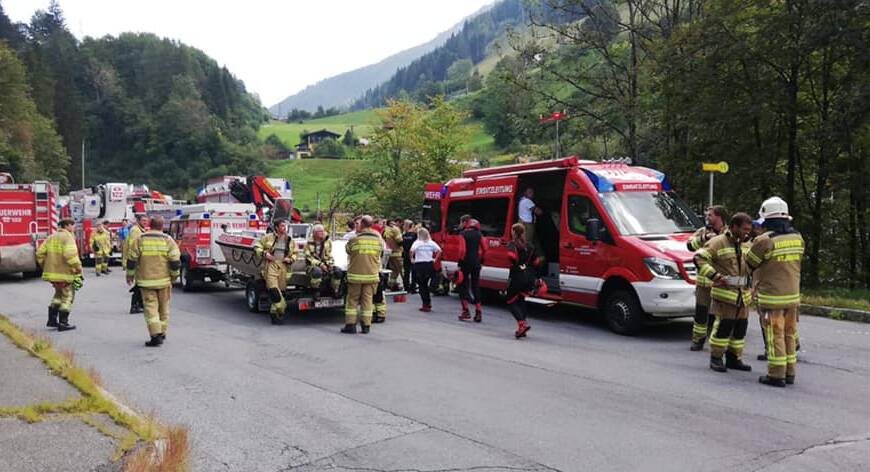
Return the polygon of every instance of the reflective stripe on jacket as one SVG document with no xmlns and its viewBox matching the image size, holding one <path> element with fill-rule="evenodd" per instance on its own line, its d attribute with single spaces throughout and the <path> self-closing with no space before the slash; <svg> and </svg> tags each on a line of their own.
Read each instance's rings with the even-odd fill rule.
<svg viewBox="0 0 870 472">
<path fill-rule="evenodd" d="M 101 232 L 96 230 L 91 233 L 89 244 L 89 248 L 94 251 L 95 255 L 108 256 L 111 252 L 111 240 L 110 233 L 105 230 Z M 96 244 L 97 249 L 93 250 Z"/>
<path fill-rule="evenodd" d="M 127 261 L 127 276 L 135 276 L 137 286 L 144 288 L 162 288 L 170 286 L 173 280 L 178 277 L 181 265 L 180 260 L 180 252 L 176 243 L 171 237 L 159 231 L 148 231 L 130 242 Z"/>
<path fill-rule="evenodd" d="M 784 309 L 798 306 L 800 302 L 801 263 L 804 252 L 804 242 L 802 236 L 796 232 L 780 234 L 769 232 L 756 238 L 746 256 L 747 264 L 754 270 L 753 274 L 758 283 L 757 288 L 757 295 L 759 307 L 765 309 Z"/>
<path fill-rule="evenodd" d="M 79 258 L 77 245 L 74 237 L 68 230 L 58 228 L 57 232 L 47 238 L 37 251 L 37 262 L 43 271 L 42 279 L 51 282 L 72 282 L 81 270 L 81 262 Z"/>
<path fill-rule="evenodd" d="M 346 246 L 346 251 L 348 255 L 348 262 L 347 279 L 349 283 L 375 283 L 379 282 L 379 275 L 381 267 L 381 259 L 383 252 L 384 242 L 380 235 L 369 229 L 362 231 L 348 242 Z"/>
<path fill-rule="evenodd" d="M 309 266 L 317 266 L 324 264 L 331 267 L 334 263 L 332 253 L 332 245 L 330 239 L 326 239 L 321 242 L 321 248 L 318 252 L 316 242 L 313 240 L 307 240 L 304 250 L 304 257 Z"/>
<path fill-rule="evenodd" d="M 388 226 L 385 230 L 383 236 L 386 243 L 391 252 L 389 257 L 401 257 L 403 252 L 403 244 L 402 246 L 403 239 L 402 232 L 400 228 L 393 226 Z"/>
<path fill-rule="evenodd" d="M 732 285 L 726 286 L 713 286 L 711 290 L 711 297 L 715 300 L 735 306 L 742 304 L 747 305 L 751 302 L 751 292 L 748 284 L 749 270 L 744 259 L 744 252 L 740 242 L 735 240 L 727 229 L 723 234 L 716 236 L 708 241 L 703 248 L 696 252 L 694 259 L 698 269 L 698 273 L 713 281 L 722 280 L 727 277 L 737 277 L 743 279 L 742 283 L 736 286 Z"/>
</svg>

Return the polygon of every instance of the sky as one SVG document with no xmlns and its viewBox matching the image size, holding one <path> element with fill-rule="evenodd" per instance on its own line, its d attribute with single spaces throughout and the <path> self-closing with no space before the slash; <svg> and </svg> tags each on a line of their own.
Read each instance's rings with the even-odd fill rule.
<svg viewBox="0 0 870 472">
<path fill-rule="evenodd" d="M 198 0 L 59 0 L 70 30 L 78 39 L 86 36 L 99 37 L 127 32 L 150 32 L 162 37 L 172 38 L 202 50 L 243 80 L 248 90 L 260 96 L 263 105 L 269 106 L 319 80 L 373 63 L 395 53 L 428 41 L 493 0 Z M 48 8 L 49 0 L 0 0 L 7 15 L 15 22 L 27 22 L 36 10 Z"/>
</svg>

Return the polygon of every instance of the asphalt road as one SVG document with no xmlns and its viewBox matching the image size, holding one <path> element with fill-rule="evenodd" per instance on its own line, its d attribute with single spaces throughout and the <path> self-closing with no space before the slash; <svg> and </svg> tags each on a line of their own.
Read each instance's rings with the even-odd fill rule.
<svg viewBox="0 0 870 472">
<path fill-rule="evenodd" d="M 341 311 L 291 316 L 288 325 L 271 327 L 266 316 L 247 313 L 242 291 L 217 288 L 189 294 L 175 289 L 168 342 L 158 350 L 142 346 L 148 335 L 141 315 L 126 315 L 129 300 L 117 267 L 111 277 L 88 278 L 75 303 L 72 319 L 79 330 L 59 334 L 43 328 L 50 287 L 40 280 L 0 279 L 0 311 L 20 325 L 49 334 L 61 348 L 74 349 L 78 362 L 99 370 L 105 387 L 139 410 L 191 428 L 195 471 L 353 470 L 431 471 L 435 470 L 686 471 L 841 471 L 870 469 L 870 325 L 806 317 L 801 320 L 802 346 L 796 386 L 776 390 L 756 382 L 765 365 L 753 359 L 761 350 L 756 317 L 752 319 L 746 356 L 756 372 L 719 374 L 708 369 L 708 354 L 688 351 L 689 320 L 657 325 L 633 339 L 612 334 L 595 315 L 569 310 L 535 310 L 528 339 L 513 340 L 514 321 L 503 307 L 488 307 L 483 324 L 458 323 L 456 298 L 435 298 L 433 314 L 418 313 L 416 296 L 404 304 L 390 304 L 387 324 L 375 325 L 370 335 L 341 335 Z"/>
</svg>

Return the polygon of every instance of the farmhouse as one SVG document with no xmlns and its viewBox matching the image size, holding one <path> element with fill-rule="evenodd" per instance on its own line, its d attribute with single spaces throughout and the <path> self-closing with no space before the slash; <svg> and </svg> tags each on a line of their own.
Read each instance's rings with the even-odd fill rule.
<svg viewBox="0 0 870 472">
<path fill-rule="evenodd" d="M 320 129 L 322 130 L 307 133 L 300 136 L 301 142 L 296 145 L 296 153 L 298 158 L 302 158 L 309 157 L 319 143 L 327 139 L 331 139 L 335 140 L 340 139 L 342 135 L 330 131 L 326 129 Z"/>
</svg>

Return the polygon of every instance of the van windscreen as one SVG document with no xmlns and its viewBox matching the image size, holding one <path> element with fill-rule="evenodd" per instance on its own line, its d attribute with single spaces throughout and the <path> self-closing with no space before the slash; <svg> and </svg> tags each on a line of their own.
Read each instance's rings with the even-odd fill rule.
<svg viewBox="0 0 870 472">
<path fill-rule="evenodd" d="M 608 213 L 622 235 L 668 234 L 694 231 L 703 224 L 690 208 L 672 192 L 608 192 L 599 194 L 602 202 Z"/>
</svg>

